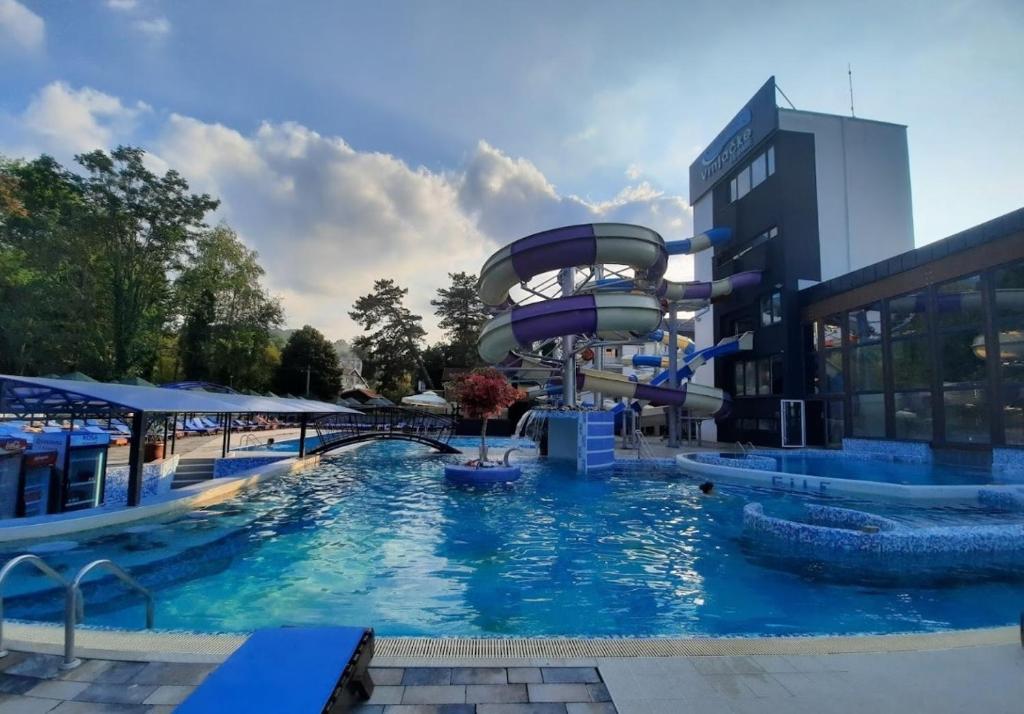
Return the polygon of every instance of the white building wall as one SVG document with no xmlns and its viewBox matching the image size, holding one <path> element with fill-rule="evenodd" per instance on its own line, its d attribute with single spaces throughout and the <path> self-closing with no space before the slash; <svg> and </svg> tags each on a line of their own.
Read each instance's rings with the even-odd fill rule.
<svg viewBox="0 0 1024 714">
<path fill-rule="evenodd" d="M 814 134 L 821 279 L 827 280 L 914 248 L 912 208 L 906 129 L 903 125 L 779 108 L 779 129 Z"/>
<path fill-rule="evenodd" d="M 696 314 L 694 322 L 694 332 L 696 347 L 700 349 L 714 344 L 714 307 L 710 305 L 707 310 Z M 693 205 L 694 236 L 713 227 L 713 191 L 709 191 Z M 704 281 L 712 281 L 712 265 L 713 249 L 700 252 L 694 255 L 694 268 L 695 280 Z M 697 370 L 692 380 L 697 383 L 714 386 L 714 360 L 711 360 Z M 702 438 L 713 441 L 717 440 L 717 426 L 714 420 L 704 420 L 702 427 Z"/>
</svg>

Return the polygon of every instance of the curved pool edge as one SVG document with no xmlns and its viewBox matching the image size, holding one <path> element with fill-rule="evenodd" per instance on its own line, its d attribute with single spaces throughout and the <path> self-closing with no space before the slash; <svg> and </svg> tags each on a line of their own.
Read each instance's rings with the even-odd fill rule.
<svg viewBox="0 0 1024 714">
<path fill-rule="evenodd" d="M 276 462 L 261 465 L 229 477 L 218 478 L 172 491 L 151 501 L 135 507 L 119 507 L 109 510 L 101 508 L 92 510 L 99 512 L 81 511 L 62 517 L 40 517 L 31 523 L 15 523 L 0 526 L 0 544 L 13 544 L 58 536 L 65 536 L 134 522 L 140 520 L 166 515 L 177 511 L 213 505 L 228 500 L 244 490 L 284 474 L 316 465 L 320 461 L 320 456 L 309 456 L 302 459 L 286 458 Z"/>
<path fill-rule="evenodd" d="M 1016 625 L 988 628 L 907 634 L 756 637 L 638 638 L 434 638 L 377 636 L 375 644 L 375 666 L 401 666 L 406 662 L 422 664 L 424 660 L 442 660 L 448 663 L 480 664 L 484 661 L 530 663 L 581 661 L 605 658 L 635 658 L 780 655 L 818 655 L 927 651 L 1020 644 L 1020 634 Z M 245 642 L 248 634 L 214 634 L 179 631 L 142 631 L 80 627 L 76 632 L 76 655 L 91 659 L 200 663 L 220 663 Z M 11 650 L 45 654 L 63 654 L 63 625 L 11 621 L 5 625 L 5 646 Z"/>
<path fill-rule="evenodd" d="M 835 496 L 947 505 L 977 505 L 982 492 L 1022 493 L 1024 489 L 1020 484 L 932 485 L 910 485 L 786 473 L 782 472 L 709 463 L 697 460 L 699 456 L 707 457 L 706 453 L 690 452 L 675 456 L 677 467 L 704 477 L 713 477 L 717 482 L 731 485 L 764 487 L 779 491 L 828 497 Z"/>
</svg>

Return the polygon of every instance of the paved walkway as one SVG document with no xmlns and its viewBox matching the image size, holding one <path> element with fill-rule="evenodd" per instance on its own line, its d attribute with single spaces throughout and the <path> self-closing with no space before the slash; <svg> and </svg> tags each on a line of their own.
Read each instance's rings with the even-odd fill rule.
<svg viewBox="0 0 1024 714">
<path fill-rule="evenodd" d="M 448 666 L 443 662 L 419 660 L 416 666 L 393 666 L 394 661 L 376 660 L 370 672 L 377 686 L 372 699 L 355 710 L 359 714 L 670 714 L 711 713 L 734 714 L 857 714 L 960 713 L 1016 714 L 1024 710 L 1024 650 L 1017 644 L 966 647 L 944 650 L 854 654 L 725 656 L 593 659 L 589 664 L 558 662 L 481 662 L 481 666 Z M 60 656 L 14 652 L 0 660 L 0 714 L 95 714 L 163 714 L 185 699 L 216 665 L 181 663 L 90 660 L 71 672 L 59 671 Z"/>
<path fill-rule="evenodd" d="M 13 652 L 0 660 L 0 714 L 101 714 L 163 714 L 171 712 L 217 666 L 209 664 L 88 660 L 77 668 L 66 672 L 59 669 L 62 656 Z"/>
</svg>

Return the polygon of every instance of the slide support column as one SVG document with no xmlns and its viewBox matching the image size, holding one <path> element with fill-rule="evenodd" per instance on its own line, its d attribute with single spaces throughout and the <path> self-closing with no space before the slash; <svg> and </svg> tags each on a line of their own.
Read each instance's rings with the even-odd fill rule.
<svg viewBox="0 0 1024 714">
<path fill-rule="evenodd" d="M 673 390 L 677 390 L 679 386 L 678 367 L 678 341 L 677 306 L 675 302 L 669 302 L 669 385 Z M 680 412 L 679 407 L 675 405 L 669 405 L 667 409 L 668 419 L 668 440 L 667 445 L 671 448 L 678 448 L 680 444 L 680 422 L 679 418 Z"/>
<path fill-rule="evenodd" d="M 574 353 L 575 345 L 575 335 L 564 335 L 562 339 L 562 346 L 563 368 L 562 374 L 563 386 L 563 403 L 569 407 L 575 407 L 577 403 L 576 386 L 576 358 Z M 559 277 L 562 296 L 567 297 L 573 295 L 575 288 L 575 268 L 567 268 L 560 272 Z"/>
</svg>

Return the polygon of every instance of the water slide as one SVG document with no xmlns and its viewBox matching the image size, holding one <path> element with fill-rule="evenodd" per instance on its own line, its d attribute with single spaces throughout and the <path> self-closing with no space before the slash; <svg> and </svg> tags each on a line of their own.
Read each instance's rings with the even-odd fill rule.
<svg viewBox="0 0 1024 714">
<path fill-rule="evenodd" d="M 478 289 L 482 301 L 499 312 L 484 326 L 477 344 L 481 357 L 489 363 L 542 371 L 543 357 L 527 355 L 536 343 L 566 335 L 585 335 L 598 339 L 616 339 L 625 334 L 640 338 L 658 339 L 668 344 L 668 332 L 659 329 L 664 312 L 662 298 L 697 301 L 702 306 L 741 287 L 755 284 L 761 277 L 756 273 L 741 273 L 719 281 L 678 283 L 663 279 L 669 256 L 693 253 L 723 243 L 731 237 L 728 229 L 715 229 L 689 239 L 666 243 L 658 233 L 640 226 L 612 223 L 572 225 L 539 233 L 515 241 L 492 255 L 482 268 Z M 582 368 L 577 375 L 578 388 L 611 396 L 645 400 L 655 404 L 677 405 L 714 416 L 723 416 L 731 400 L 719 389 L 690 383 L 678 389 L 634 382 L 624 376 Z M 591 265 L 625 266 L 633 271 L 632 279 L 597 280 L 573 288 L 572 294 L 518 306 L 509 294 L 516 285 L 525 285 L 544 273 Z M 692 341 L 682 337 L 676 345 L 685 352 L 693 352 Z M 551 375 L 550 365 L 544 372 Z"/>
</svg>

